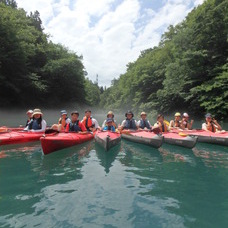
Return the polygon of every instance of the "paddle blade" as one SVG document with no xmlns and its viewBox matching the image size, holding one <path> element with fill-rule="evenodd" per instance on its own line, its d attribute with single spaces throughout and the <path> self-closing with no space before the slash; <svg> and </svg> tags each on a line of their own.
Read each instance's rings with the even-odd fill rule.
<svg viewBox="0 0 228 228">
<path fill-rule="evenodd" d="M 183 137 L 185 137 L 189 135 L 182 132 L 179 132 L 179 135 Z"/>
</svg>

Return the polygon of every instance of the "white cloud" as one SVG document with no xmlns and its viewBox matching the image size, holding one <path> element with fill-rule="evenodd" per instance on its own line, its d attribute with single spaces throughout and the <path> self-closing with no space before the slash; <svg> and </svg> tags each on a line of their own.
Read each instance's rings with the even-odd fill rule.
<svg viewBox="0 0 228 228">
<path fill-rule="evenodd" d="M 115 0 L 101 0 L 97 1 L 91 0 L 32 0 L 17 0 L 19 7 L 23 7 L 27 12 L 39 10 L 45 31 L 51 35 L 51 39 L 57 43 L 61 43 L 83 56 L 83 63 L 91 79 L 94 81 L 97 73 L 99 76 L 100 85 L 110 85 L 111 80 L 115 77 L 117 78 L 120 74 L 125 72 L 127 64 L 131 61 L 135 61 L 142 50 L 153 47 L 159 43 L 161 35 L 171 23 L 174 25 L 182 21 L 189 11 L 196 6 L 203 3 L 203 0 L 164 0 L 160 2 L 161 6 L 157 10 L 150 8 L 144 8 L 143 3 L 138 0 L 123 0 L 122 2 Z"/>
</svg>

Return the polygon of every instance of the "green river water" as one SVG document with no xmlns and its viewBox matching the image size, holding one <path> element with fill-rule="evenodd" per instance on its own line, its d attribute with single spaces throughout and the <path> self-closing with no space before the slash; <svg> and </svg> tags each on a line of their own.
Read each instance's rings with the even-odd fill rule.
<svg viewBox="0 0 228 228">
<path fill-rule="evenodd" d="M 112 149 L 107 153 L 92 141 L 48 155 L 44 156 L 39 142 L 26 144 L 0 147 L 0 227 L 108 227 L 193 227 L 228 227 L 228 147 L 198 143 L 194 149 L 188 149 L 164 144 L 161 148 L 157 149 L 123 140 L 121 144 Z M 50 114 L 49 118 L 57 118 Z"/>
</svg>

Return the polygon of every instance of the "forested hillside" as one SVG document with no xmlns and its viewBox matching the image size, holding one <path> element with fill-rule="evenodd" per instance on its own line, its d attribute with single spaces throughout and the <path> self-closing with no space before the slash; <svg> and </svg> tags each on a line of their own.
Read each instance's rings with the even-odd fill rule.
<svg viewBox="0 0 228 228">
<path fill-rule="evenodd" d="M 22 9 L 17 8 L 17 3 L 13 0 L 0 0 L 0 107 L 9 106 L 11 107 L 43 104 L 51 106 L 55 106 L 62 103 L 84 103 L 97 105 L 100 100 L 96 101 L 91 100 L 92 98 L 87 96 L 86 90 L 92 90 L 99 91 L 98 85 L 96 85 L 84 77 L 86 73 L 82 61 L 82 57 L 64 47 L 60 44 L 55 44 L 50 41 L 48 35 L 43 32 L 42 22 L 38 11 L 28 14 Z"/>
<path fill-rule="evenodd" d="M 112 80 L 112 86 L 105 91 L 101 96 L 101 105 L 109 109 L 125 109 L 132 108 L 137 112 L 143 110 L 156 113 L 173 114 L 174 111 L 187 111 L 195 115 L 202 115 L 202 112 L 211 112 L 217 116 L 227 118 L 228 110 L 228 0 L 208 0 L 189 14 L 184 21 L 176 26 L 170 26 L 165 34 L 163 34 L 160 44 L 152 49 L 144 50 L 136 61 L 127 65 L 127 72 L 118 79 Z"/>
</svg>

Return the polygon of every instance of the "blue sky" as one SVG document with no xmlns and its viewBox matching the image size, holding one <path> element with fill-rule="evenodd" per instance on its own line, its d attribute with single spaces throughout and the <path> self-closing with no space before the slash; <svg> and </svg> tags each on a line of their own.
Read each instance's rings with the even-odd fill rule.
<svg viewBox="0 0 228 228">
<path fill-rule="evenodd" d="M 95 0 L 17 0 L 18 6 L 25 9 L 28 13 L 32 11 L 38 10 L 46 33 L 50 34 L 53 42 L 62 44 L 78 54 L 83 56 L 83 63 L 90 79 L 94 81 L 98 73 L 99 79 L 99 85 L 105 86 L 109 86 L 113 78 L 117 78 L 126 71 L 126 65 L 130 62 L 135 61 L 139 55 L 141 51 L 152 47 L 158 45 L 162 35 L 170 24 L 175 25 L 181 22 L 192 9 L 203 3 L 204 0 Z"/>
</svg>

